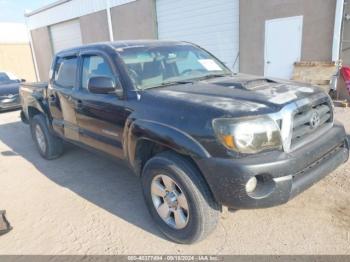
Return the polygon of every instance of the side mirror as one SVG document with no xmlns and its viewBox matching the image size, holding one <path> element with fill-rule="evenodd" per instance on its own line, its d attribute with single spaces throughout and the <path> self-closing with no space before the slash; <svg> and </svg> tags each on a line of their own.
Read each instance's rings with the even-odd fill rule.
<svg viewBox="0 0 350 262">
<path fill-rule="evenodd" d="M 112 78 L 99 76 L 97 77 L 91 77 L 89 80 L 88 85 L 88 89 L 91 93 L 100 94 L 106 94 L 110 93 L 115 92 L 117 87 L 116 86 L 114 81 Z"/>
<path fill-rule="evenodd" d="M 26 79 L 20 79 L 20 82 L 26 82 Z"/>
</svg>

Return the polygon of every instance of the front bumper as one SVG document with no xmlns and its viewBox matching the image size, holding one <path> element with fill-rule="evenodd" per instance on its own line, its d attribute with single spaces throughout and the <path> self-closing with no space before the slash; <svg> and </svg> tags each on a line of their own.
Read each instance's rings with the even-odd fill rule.
<svg viewBox="0 0 350 262">
<path fill-rule="evenodd" d="M 210 187 L 215 199 L 221 204 L 230 208 L 237 209 L 264 208 L 283 204 L 308 188 L 336 169 L 340 165 L 347 161 L 349 157 L 349 143 L 346 138 L 346 134 L 342 125 L 334 125 L 334 127 L 317 140 L 295 151 L 289 153 L 281 152 L 270 152 L 240 159 L 233 159 L 213 158 L 197 160 L 197 164 L 204 175 Z M 245 186 L 248 180 L 253 176 L 257 177 L 259 182 L 256 190 L 251 193 L 246 193 Z"/>
</svg>

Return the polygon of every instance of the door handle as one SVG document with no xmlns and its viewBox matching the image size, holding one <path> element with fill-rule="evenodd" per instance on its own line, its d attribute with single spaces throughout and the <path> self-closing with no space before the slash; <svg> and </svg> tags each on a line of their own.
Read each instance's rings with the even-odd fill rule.
<svg viewBox="0 0 350 262">
<path fill-rule="evenodd" d="M 78 99 L 79 100 L 75 100 L 75 103 L 76 109 L 80 109 L 84 106 L 83 105 L 82 101 Z"/>
<path fill-rule="evenodd" d="M 48 97 L 50 103 L 51 101 L 52 103 L 56 102 L 56 96 L 54 95 L 49 95 L 49 99 Z"/>
<path fill-rule="evenodd" d="M 271 64 L 271 61 L 268 61 L 265 63 L 270 64 Z"/>
</svg>

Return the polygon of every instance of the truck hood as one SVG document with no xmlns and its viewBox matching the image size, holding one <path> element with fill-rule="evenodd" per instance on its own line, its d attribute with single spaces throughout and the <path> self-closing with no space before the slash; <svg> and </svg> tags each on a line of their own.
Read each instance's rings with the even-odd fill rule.
<svg viewBox="0 0 350 262">
<path fill-rule="evenodd" d="M 19 93 L 19 88 L 20 84 L 18 83 L 12 83 L 10 84 L 0 84 L 0 96 L 11 95 L 9 94 L 16 95 Z"/>
<path fill-rule="evenodd" d="M 262 78 L 240 74 L 232 77 L 221 77 L 203 81 L 197 81 L 192 83 L 168 86 L 151 89 L 146 91 L 153 96 L 158 96 L 157 101 L 181 101 L 187 104 L 199 105 L 219 109 L 219 110 L 232 113 L 245 112 L 266 113 L 279 111 L 285 105 L 294 101 L 311 96 L 317 93 L 323 92 L 320 88 L 296 82 Z M 178 104 L 180 108 L 182 104 Z"/>
</svg>

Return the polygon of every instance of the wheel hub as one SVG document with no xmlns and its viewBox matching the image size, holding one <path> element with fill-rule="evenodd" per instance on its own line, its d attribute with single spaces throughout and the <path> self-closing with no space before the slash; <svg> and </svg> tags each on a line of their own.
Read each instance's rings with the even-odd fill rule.
<svg viewBox="0 0 350 262">
<path fill-rule="evenodd" d="M 173 192 L 167 192 L 165 197 L 164 198 L 165 201 L 169 207 L 170 208 L 174 209 L 175 211 L 177 208 L 178 204 L 177 199 L 177 195 Z"/>
<path fill-rule="evenodd" d="M 190 214 L 189 213 L 189 208 L 188 201 L 184 193 L 180 187 L 173 179 L 166 175 L 161 174 L 154 177 L 151 183 L 151 195 L 154 206 L 158 214 L 167 225 L 173 228 L 177 229 L 181 229 L 185 227 L 188 223 Z"/>
</svg>

